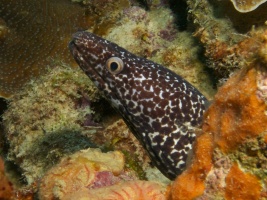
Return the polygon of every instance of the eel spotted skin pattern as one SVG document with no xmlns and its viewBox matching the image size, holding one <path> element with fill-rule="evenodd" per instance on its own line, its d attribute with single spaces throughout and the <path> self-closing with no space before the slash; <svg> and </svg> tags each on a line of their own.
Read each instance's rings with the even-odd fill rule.
<svg viewBox="0 0 267 200">
<path fill-rule="evenodd" d="M 189 83 L 178 75 L 166 68 L 149 60 L 137 56 L 120 47 L 116 44 L 106 40 L 94 34 L 84 31 L 73 34 L 73 38 L 69 45 L 70 50 L 74 58 L 81 68 L 94 83 L 113 107 L 119 112 L 128 126 L 136 137 L 147 151 L 154 165 L 167 177 L 172 180 L 184 170 L 188 154 L 192 148 L 192 144 L 195 138 L 195 128 L 200 125 L 207 101 L 205 97 L 195 88 Z"/>
</svg>

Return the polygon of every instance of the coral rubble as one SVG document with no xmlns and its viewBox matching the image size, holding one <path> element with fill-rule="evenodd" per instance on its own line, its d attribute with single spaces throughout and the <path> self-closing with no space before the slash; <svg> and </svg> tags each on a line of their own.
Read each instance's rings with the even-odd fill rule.
<svg viewBox="0 0 267 200">
<path fill-rule="evenodd" d="M 192 161 L 189 162 L 187 170 L 180 176 L 176 180 L 172 186 L 171 197 L 169 198 L 174 200 L 183 199 L 264 199 L 266 196 L 266 179 L 267 175 L 266 170 L 267 160 L 266 151 L 267 139 L 266 141 L 267 122 L 266 109 L 267 111 L 266 96 L 266 87 L 267 61 L 266 57 L 267 43 L 267 33 L 265 30 L 264 34 L 260 34 L 262 41 L 257 50 L 254 51 L 253 57 L 248 58 L 244 64 L 242 70 L 235 74 L 221 87 L 216 95 L 213 103 L 205 114 L 202 131 L 197 137 Z"/>
</svg>

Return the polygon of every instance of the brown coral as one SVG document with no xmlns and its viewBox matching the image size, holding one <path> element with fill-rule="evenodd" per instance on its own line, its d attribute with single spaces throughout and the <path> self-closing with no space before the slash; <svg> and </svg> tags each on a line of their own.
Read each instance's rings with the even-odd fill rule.
<svg viewBox="0 0 267 200">
<path fill-rule="evenodd" d="M 51 1 L 37 1 L 33 0 L 21 1 L 13 1 L 1 0 L 0 16 L 6 23 L 7 29 L 9 30 L 0 46 L 0 64 L 1 62 L 0 71 L 0 89 L 0 97 L 8 97 L 16 92 L 21 86 L 32 78 L 42 73 L 48 64 L 52 64 L 54 62 L 58 62 L 58 60 L 70 62 L 72 61 L 69 55 L 68 49 L 66 48 L 71 33 L 76 31 L 76 27 L 86 27 L 86 18 L 82 13 L 85 11 L 77 4 L 73 4 L 69 1 L 62 0 L 57 2 Z"/>
<path fill-rule="evenodd" d="M 41 74 L 48 65 L 53 66 L 59 62 L 63 62 L 74 63 L 70 55 L 67 46 L 71 35 L 79 29 L 85 29 L 89 27 L 94 27 L 95 31 L 103 33 L 108 30 L 107 27 L 113 25 L 116 18 L 110 15 L 111 12 L 117 9 L 116 16 L 119 15 L 121 8 L 129 5 L 128 0 L 112 1 L 97 1 L 91 2 L 87 7 L 83 7 L 79 4 L 73 3 L 69 0 L 59 0 L 55 1 L 47 0 L 39 0 L 41 1 L 31 0 L 20 1 L 14 0 L 0 0 L 1 9 L 0 10 L 0 71 L 0 97 L 9 97 L 19 90 L 24 84 L 33 78 Z M 98 9 L 104 9 L 101 6 L 105 5 L 106 10 L 99 15 Z M 93 9 L 98 7 L 97 11 Z"/>
</svg>

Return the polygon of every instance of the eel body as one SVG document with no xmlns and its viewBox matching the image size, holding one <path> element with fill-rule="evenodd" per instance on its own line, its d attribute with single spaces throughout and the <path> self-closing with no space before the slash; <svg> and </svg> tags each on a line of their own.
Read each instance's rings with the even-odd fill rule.
<svg viewBox="0 0 267 200">
<path fill-rule="evenodd" d="M 201 123 L 207 99 L 200 92 L 189 83 L 178 75 L 166 68 L 149 60 L 137 56 L 133 54 L 113 43 L 86 31 L 82 31 L 73 35 L 73 38 L 69 45 L 70 50 L 76 61 L 82 69 L 98 88 L 103 92 L 104 96 L 110 103 L 121 115 L 133 133 L 147 151 L 152 161 L 159 170 L 168 178 L 173 179 L 183 171 L 185 167 L 188 154 L 192 148 L 192 144 L 195 138 L 195 128 Z"/>
</svg>

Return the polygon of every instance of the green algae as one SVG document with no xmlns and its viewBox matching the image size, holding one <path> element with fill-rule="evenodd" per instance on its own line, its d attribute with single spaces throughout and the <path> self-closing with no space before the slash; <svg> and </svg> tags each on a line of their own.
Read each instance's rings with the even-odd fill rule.
<svg viewBox="0 0 267 200">
<path fill-rule="evenodd" d="M 137 177 L 138 176 L 140 180 L 147 180 L 146 174 L 138 158 L 138 155 L 134 154 L 131 152 L 124 150 L 121 152 L 123 153 L 125 157 L 126 169 L 128 169 L 132 170 L 137 173 Z"/>
<path fill-rule="evenodd" d="M 266 144 L 264 140 L 264 135 L 262 135 L 256 138 L 249 139 L 244 143 L 236 150 L 229 155 L 229 157 L 233 162 L 237 162 L 242 169 L 253 174 L 257 176 L 262 180 L 266 178 L 267 176 L 267 159 Z"/>
<path fill-rule="evenodd" d="M 118 136 L 115 136 L 114 138 L 113 136 L 111 141 L 107 141 L 100 149 L 104 152 L 114 151 L 115 150 L 119 150 L 124 154 L 125 158 L 125 165 L 126 169 L 134 171 L 136 173 L 140 180 L 147 180 L 146 173 L 144 170 L 139 158 L 137 157 L 139 157 L 138 153 L 134 153 L 127 150 L 116 147 L 116 144 L 119 142 L 124 142 L 122 141 L 126 139 Z"/>
</svg>

